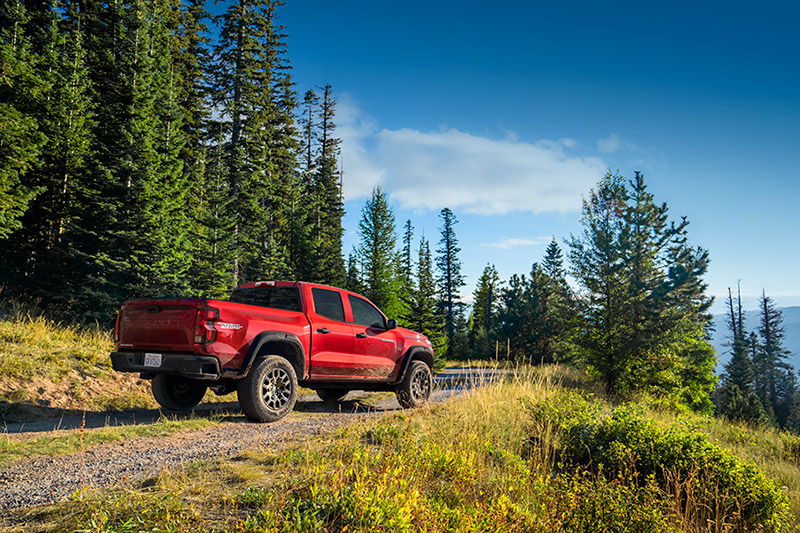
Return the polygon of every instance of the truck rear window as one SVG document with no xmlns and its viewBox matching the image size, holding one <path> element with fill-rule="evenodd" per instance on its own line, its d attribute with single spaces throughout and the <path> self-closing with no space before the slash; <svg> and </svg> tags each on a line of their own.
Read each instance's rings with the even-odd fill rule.
<svg viewBox="0 0 800 533">
<path fill-rule="evenodd" d="M 298 288 L 294 287 L 252 287 L 250 288 L 242 288 L 234 290 L 229 300 L 232 302 L 290 311 L 302 312 Z"/>
</svg>

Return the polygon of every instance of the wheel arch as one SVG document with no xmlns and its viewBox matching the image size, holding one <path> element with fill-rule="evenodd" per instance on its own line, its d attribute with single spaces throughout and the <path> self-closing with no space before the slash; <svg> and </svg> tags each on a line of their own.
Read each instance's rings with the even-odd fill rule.
<svg viewBox="0 0 800 533">
<path fill-rule="evenodd" d="M 294 369 L 298 380 L 303 380 L 306 376 L 306 363 L 304 347 L 298 337 L 290 333 L 273 331 L 265 331 L 255 337 L 247 353 L 244 364 L 238 374 L 243 377 L 249 373 L 255 360 L 261 355 L 278 355 L 286 359 Z"/>
<path fill-rule="evenodd" d="M 434 364 L 434 357 L 432 352 L 427 346 L 411 346 L 406 352 L 403 359 L 401 370 L 396 379 L 396 383 L 400 383 L 402 382 L 411 363 L 416 360 L 422 360 L 433 372 Z"/>
</svg>

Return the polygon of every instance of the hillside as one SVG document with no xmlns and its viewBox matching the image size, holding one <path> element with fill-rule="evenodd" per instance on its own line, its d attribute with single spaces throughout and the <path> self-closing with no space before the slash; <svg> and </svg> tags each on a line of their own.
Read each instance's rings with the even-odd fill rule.
<svg viewBox="0 0 800 533">
<path fill-rule="evenodd" d="M 785 330 L 785 347 L 792 352 L 788 359 L 796 370 L 800 370 L 800 306 L 778 308 L 783 314 L 783 326 Z M 715 331 L 712 337 L 712 343 L 716 350 L 719 358 L 717 369 L 718 374 L 722 372 L 725 364 L 730 359 L 729 348 L 725 345 L 728 340 L 728 332 L 725 320 L 725 315 L 714 315 L 714 321 Z M 754 331 L 759 327 L 760 316 L 758 311 L 745 311 L 745 326 L 747 330 Z"/>
<path fill-rule="evenodd" d="M 182 464 L 140 484 L 109 490 L 89 489 L 69 503 L 27 511 L 16 518 L 41 530 L 88 529 L 103 531 L 151 530 L 156 531 L 236 530 L 241 531 L 589 531 L 602 524 L 605 531 L 783 531 L 795 529 L 800 493 L 800 438 L 725 423 L 710 418 L 668 411 L 645 399 L 620 406 L 596 394 L 593 382 L 580 372 L 554 367 L 510 370 L 504 382 L 482 386 L 441 405 L 361 420 L 336 431 L 287 446 L 262 446 L 228 460 Z"/>
<path fill-rule="evenodd" d="M 0 308 L 0 419 L 4 424 L 42 417 L 56 417 L 88 411 L 104 411 L 155 406 L 147 383 L 139 380 L 137 375 L 119 373 L 112 370 L 109 357 L 114 344 L 109 334 L 96 328 L 83 328 L 56 323 L 31 310 L 5 303 Z"/>
</svg>

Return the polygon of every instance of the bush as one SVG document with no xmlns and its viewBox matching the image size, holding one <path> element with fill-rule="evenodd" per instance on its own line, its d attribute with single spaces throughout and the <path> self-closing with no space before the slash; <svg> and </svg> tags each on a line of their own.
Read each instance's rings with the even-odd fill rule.
<svg viewBox="0 0 800 533">
<path fill-rule="evenodd" d="M 546 481 L 547 485 L 546 489 L 541 491 L 542 507 L 547 510 L 541 524 L 543 531 L 556 531 L 579 532 L 587 531 L 663 533 L 682 530 L 669 521 L 670 510 L 664 503 L 660 490 L 653 482 L 638 487 L 628 482 L 623 478 L 608 480 L 601 474 L 593 473 L 585 469 L 579 469 L 573 472 L 565 472 Z"/>
<path fill-rule="evenodd" d="M 629 479 L 641 487 L 653 482 L 682 511 L 685 519 L 699 526 L 709 522 L 729 525 L 740 529 L 777 528 L 787 513 L 787 501 L 780 491 L 755 465 L 746 463 L 709 442 L 705 436 L 684 428 L 672 427 L 664 430 L 633 406 L 620 407 L 607 414 L 602 413 L 597 402 L 590 402 L 580 394 L 564 392 L 555 398 L 529 406 L 534 421 L 551 423 L 556 430 L 557 440 L 556 445 L 557 469 L 562 472 L 582 468 L 604 475 L 606 479 Z"/>
</svg>

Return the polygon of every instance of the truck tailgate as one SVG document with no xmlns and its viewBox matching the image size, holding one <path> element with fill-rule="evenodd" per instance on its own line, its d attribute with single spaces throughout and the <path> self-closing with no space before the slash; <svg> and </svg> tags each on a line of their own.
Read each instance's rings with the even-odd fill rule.
<svg viewBox="0 0 800 533">
<path fill-rule="evenodd" d="M 162 352 L 192 352 L 194 345 L 195 321 L 198 307 L 203 300 L 197 299 L 178 299 L 154 300 L 139 300 L 126 302 L 121 308 L 119 320 L 118 345 L 120 350 L 150 350 Z"/>
</svg>

